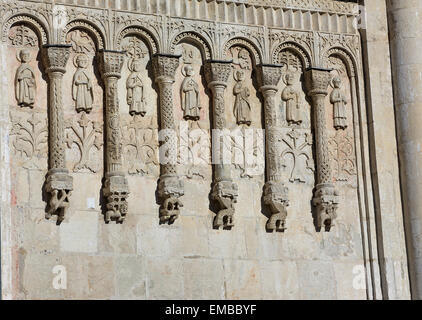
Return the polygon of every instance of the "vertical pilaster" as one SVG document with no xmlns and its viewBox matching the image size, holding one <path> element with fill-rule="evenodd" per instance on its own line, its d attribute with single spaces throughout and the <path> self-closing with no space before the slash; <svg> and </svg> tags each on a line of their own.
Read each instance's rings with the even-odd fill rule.
<svg viewBox="0 0 422 320">
<path fill-rule="evenodd" d="M 165 223 L 172 224 L 178 217 L 180 213 L 180 209 L 183 205 L 179 198 L 184 195 L 184 185 L 177 173 L 177 138 L 175 121 L 174 117 L 173 94 L 173 85 L 175 81 L 175 74 L 179 64 L 179 60 L 180 56 L 160 54 L 153 56 L 153 67 L 155 80 L 159 87 L 160 135 L 161 148 L 160 149 L 160 176 L 158 188 L 158 194 L 161 203 L 160 212 L 160 223 Z"/>
<path fill-rule="evenodd" d="M 49 112 L 49 170 L 46 181 L 46 189 L 50 197 L 46 214 L 46 219 L 50 219 L 53 215 L 57 215 L 57 223 L 59 226 L 64 219 L 66 211 L 69 206 L 69 198 L 73 189 L 73 179 L 66 168 L 65 145 L 64 118 L 62 95 L 62 84 L 63 76 L 66 71 L 66 65 L 68 61 L 70 53 L 70 46 L 66 45 L 47 45 L 43 47 L 42 54 L 44 64 L 49 80 L 49 104 L 48 108 Z"/>
<path fill-rule="evenodd" d="M 226 126 L 224 93 L 227 86 L 227 82 L 232 70 L 231 65 L 231 61 L 209 61 L 205 66 L 205 73 L 209 88 L 212 92 L 213 109 L 213 128 L 212 147 L 214 167 L 213 187 L 211 197 L 217 204 L 218 208 L 218 213 L 214 220 L 214 228 L 219 229 L 219 228 L 230 229 L 234 226 L 234 216 L 235 210 L 234 205 L 237 201 L 238 193 L 238 186 L 232 181 L 231 174 L 231 169 L 232 165 L 224 162 L 223 155 L 224 151 L 218 150 L 221 144 L 219 140 L 223 137 Z"/>
<path fill-rule="evenodd" d="M 128 212 L 128 208 L 127 199 L 129 195 L 129 190 L 128 183 L 122 168 L 123 163 L 122 156 L 122 138 L 120 118 L 117 81 L 121 78 L 121 71 L 124 60 L 124 52 L 103 50 L 99 53 L 101 64 L 101 71 L 105 89 L 105 133 L 106 137 L 105 152 L 105 178 L 103 190 L 103 194 L 106 204 L 105 222 L 116 221 L 116 223 L 123 223 Z"/>
<path fill-rule="evenodd" d="M 407 243 L 411 290 L 413 299 L 422 300 L 422 234 L 422 155 L 420 148 L 422 141 L 422 128 L 420 124 L 422 117 L 422 57 L 421 53 L 422 47 L 422 2 L 418 0 L 397 1 L 387 0 L 388 24 L 390 34 L 391 62 L 393 76 L 395 111 L 397 126 L 397 134 L 399 158 L 400 162 L 401 184 L 406 237 Z"/>
<path fill-rule="evenodd" d="M 264 204 L 268 206 L 270 210 L 270 215 L 266 227 L 268 231 L 275 231 L 282 232 L 286 230 L 287 207 L 289 206 L 288 195 L 288 189 L 281 180 L 278 162 L 281 152 L 277 143 L 279 134 L 279 130 L 277 127 L 277 114 L 276 110 L 277 106 L 275 99 L 278 90 L 277 87 L 282 75 L 282 70 L 280 65 L 259 65 L 258 70 L 260 89 L 264 99 L 265 134 L 266 140 L 266 181 L 263 198 Z"/>
<path fill-rule="evenodd" d="M 306 84 L 308 88 L 308 94 L 312 100 L 313 117 L 314 123 L 313 123 L 315 139 L 316 151 L 317 181 L 314 193 L 313 204 L 316 209 L 315 223 L 318 230 L 322 228 L 329 231 L 337 215 L 338 201 L 338 194 L 333 183 L 328 146 L 327 129 L 325 109 L 325 100 L 328 93 L 328 87 L 331 80 L 330 70 L 317 68 L 311 68 L 305 73 Z"/>
</svg>

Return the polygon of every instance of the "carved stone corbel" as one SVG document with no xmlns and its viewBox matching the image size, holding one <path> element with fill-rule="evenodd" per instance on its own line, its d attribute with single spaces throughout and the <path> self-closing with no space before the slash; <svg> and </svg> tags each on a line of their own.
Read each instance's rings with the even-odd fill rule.
<svg viewBox="0 0 422 320">
<path fill-rule="evenodd" d="M 272 231 L 284 232 L 286 228 L 287 208 L 289 206 L 288 195 L 288 189 L 281 180 L 281 176 L 278 163 L 280 159 L 281 150 L 277 143 L 279 134 L 277 126 L 277 117 L 275 97 L 278 91 L 277 87 L 282 75 L 281 65 L 263 65 L 258 66 L 258 71 L 260 86 L 260 90 L 264 99 L 265 130 L 266 134 L 266 168 L 267 180 L 264 189 L 264 204 L 268 206 L 271 214 L 266 225 L 267 231 L 274 232 Z"/>
<path fill-rule="evenodd" d="M 117 223 L 123 223 L 128 212 L 128 206 L 127 199 L 129 195 L 129 190 L 128 183 L 122 168 L 123 161 L 122 158 L 122 138 L 119 108 L 118 89 L 117 85 L 120 78 L 125 55 L 125 53 L 119 51 L 101 50 L 99 54 L 100 58 L 101 72 L 105 87 L 105 124 L 104 128 L 106 137 L 105 154 L 105 179 L 103 189 L 103 194 L 106 204 L 105 222 L 115 221 Z"/>
<path fill-rule="evenodd" d="M 333 183 L 332 174 L 330 164 L 330 156 L 328 146 L 327 129 L 325 109 L 325 102 L 328 92 L 328 87 L 331 80 L 330 69 L 312 68 L 306 71 L 305 76 L 306 83 L 308 90 L 308 94 L 312 99 L 312 104 L 314 123 L 314 127 L 316 146 L 316 154 L 317 180 L 314 193 L 313 204 L 316 209 L 315 223 L 317 230 L 324 229 L 329 232 L 337 215 L 337 210 L 339 202 L 338 194 Z"/>
<path fill-rule="evenodd" d="M 62 84 L 63 76 L 66 71 L 66 67 L 70 54 L 70 45 L 43 45 L 42 55 L 44 66 L 49 79 L 49 170 L 46 181 L 46 189 L 50 197 L 46 214 L 46 219 L 50 219 L 53 215 L 57 215 L 57 224 L 60 225 L 63 221 L 67 210 L 69 206 L 69 200 L 73 187 L 73 179 L 66 168 L 66 159 L 65 154 L 66 146 L 64 117 L 62 95 Z"/>
<path fill-rule="evenodd" d="M 213 159 L 215 163 L 214 168 L 214 176 L 213 187 L 211 197 L 218 205 L 218 212 L 214 220 L 213 228 L 218 229 L 222 228 L 229 230 L 234 226 L 234 216 L 235 210 L 234 205 L 237 201 L 238 193 L 238 186 L 232 181 L 231 174 L 231 164 L 224 163 L 221 152 L 219 152 L 220 156 L 217 160 L 214 153 Z M 227 82 L 232 72 L 231 61 L 209 61 L 205 66 L 205 76 L 213 96 L 213 130 L 220 130 L 221 133 L 226 127 L 224 93 L 227 86 Z M 218 134 L 213 136 L 213 152 L 215 152 L 216 141 L 214 139 Z"/>
<path fill-rule="evenodd" d="M 180 209 L 183 205 L 179 198 L 184 195 L 184 186 L 183 182 L 177 174 L 177 170 L 176 166 L 177 160 L 177 137 L 175 127 L 173 97 L 173 84 L 175 81 L 175 74 L 179 64 L 179 60 L 180 56 L 160 54 L 153 56 L 153 67 L 155 80 L 159 87 L 160 115 L 160 126 L 161 131 L 164 135 L 161 140 L 161 145 L 166 145 L 166 160 L 160 152 L 160 177 L 158 185 L 158 195 L 160 202 L 160 223 L 165 223 L 172 224 L 178 217 L 180 213 Z"/>
</svg>

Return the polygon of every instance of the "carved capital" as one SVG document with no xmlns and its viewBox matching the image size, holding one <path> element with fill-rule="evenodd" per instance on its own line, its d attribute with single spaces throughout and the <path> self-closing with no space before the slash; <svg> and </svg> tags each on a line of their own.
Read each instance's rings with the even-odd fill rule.
<svg viewBox="0 0 422 320">
<path fill-rule="evenodd" d="M 45 69 L 48 74 L 56 72 L 64 74 L 66 71 L 66 66 L 70 55 L 70 51 L 71 45 L 44 45 L 42 52 L 42 58 Z"/>
<path fill-rule="evenodd" d="M 218 229 L 222 228 L 226 230 L 230 230 L 234 225 L 234 215 L 235 211 L 234 204 L 237 203 L 238 193 L 238 186 L 234 182 L 230 181 L 220 181 L 215 183 L 211 194 L 212 199 L 217 202 L 218 206 L 218 212 L 214 220 L 214 228 Z"/>
<path fill-rule="evenodd" d="M 323 228 L 327 231 L 330 231 L 331 227 L 334 225 L 333 222 L 337 216 L 337 211 L 339 203 L 339 196 L 337 192 L 332 184 L 321 184 L 316 186 L 313 200 L 313 204 L 316 208 L 315 217 L 315 224 L 318 231 Z"/>
<path fill-rule="evenodd" d="M 258 79 L 261 91 L 264 92 L 268 90 L 276 90 L 279 82 L 281 80 L 282 72 L 282 65 L 262 64 L 257 67 Z"/>
<path fill-rule="evenodd" d="M 179 198 L 184 195 L 184 186 L 183 181 L 176 176 L 162 176 L 159 181 L 158 190 L 158 195 L 161 200 L 160 215 L 160 223 L 164 223 L 173 224 L 180 214 L 180 209 L 183 205 Z"/>
<path fill-rule="evenodd" d="M 175 82 L 175 74 L 177 69 L 179 65 L 179 60 L 181 56 L 177 55 L 163 54 L 156 54 L 153 58 L 152 62 L 155 79 L 156 83 L 169 82 Z"/>
<path fill-rule="evenodd" d="M 283 183 L 274 181 L 270 181 L 265 184 L 264 189 L 264 195 L 263 199 L 265 205 L 269 206 L 271 214 L 266 226 L 267 230 L 271 232 L 275 231 L 280 232 L 284 232 L 286 229 L 287 207 L 289 206 L 288 193 L 288 189 Z"/>
<path fill-rule="evenodd" d="M 305 76 L 305 81 L 309 96 L 320 95 L 324 95 L 324 96 L 328 94 L 328 87 L 331 80 L 331 76 L 330 72 L 332 71 L 331 69 L 311 68 L 306 71 Z"/>
<path fill-rule="evenodd" d="M 232 61 L 227 61 L 209 60 L 205 65 L 205 75 L 209 88 L 213 89 L 214 87 L 219 85 L 225 87 L 227 86 L 227 82 L 232 71 L 231 65 Z"/>
<path fill-rule="evenodd" d="M 104 79 L 111 77 L 120 78 L 125 56 L 125 52 L 121 51 L 103 50 L 99 51 L 100 61 L 100 67 L 102 75 Z"/>
</svg>

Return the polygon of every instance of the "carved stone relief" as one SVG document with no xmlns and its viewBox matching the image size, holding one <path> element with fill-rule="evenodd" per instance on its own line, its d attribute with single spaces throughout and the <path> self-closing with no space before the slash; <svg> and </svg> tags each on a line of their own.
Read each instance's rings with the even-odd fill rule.
<svg viewBox="0 0 422 320">
<path fill-rule="evenodd" d="M 351 177 L 355 176 L 357 174 L 356 167 L 356 160 L 353 136 L 349 133 L 342 130 L 337 130 L 335 135 L 330 138 L 329 142 L 329 148 L 331 155 L 332 162 L 333 176 L 336 180 L 336 181 L 345 182 L 349 181 Z"/>
<path fill-rule="evenodd" d="M 250 93 L 249 88 L 244 86 L 245 74 L 242 70 L 237 70 L 233 72 L 236 83 L 233 89 L 233 93 L 235 97 L 234 110 L 234 114 L 236 118 L 236 123 L 239 125 L 246 124 L 244 125 L 250 126 L 252 121 L 251 114 L 251 106 L 249 101 Z"/>
<path fill-rule="evenodd" d="M 73 168 L 74 172 L 86 171 L 96 173 L 102 169 L 102 155 L 101 157 L 103 142 L 103 127 L 101 123 L 97 121 L 93 121 L 89 119 L 85 112 L 82 112 L 78 120 L 73 119 L 69 119 L 66 124 L 67 138 L 67 146 L 69 150 L 76 146 L 79 154 L 79 158 Z"/>
<path fill-rule="evenodd" d="M 38 42 L 38 38 L 34 31 L 30 28 L 28 27 L 24 24 L 20 24 L 11 28 L 9 34 L 9 39 L 11 44 L 16 47 L 37 47 L 39 46 Z"/>
<path fill-rule="evenodd" d="M 256 96 L 256 90 L 253 85 L 252 78 L 252 70 L 253 64 L 251 55 L 247 49 L 238 45 L 234 45 L 228 49 L 227 55 L 232 61 L 232 67 L 233 71 L 232 76 L 229 80 L 228 85 L 232 90 L 226 93 L 231 95 L 229 100 L 233 107 L 230 119 L 234 116 L 234 123 L 229 126 L 233 128 L 235 123 L 238 126 L 252 126 L 252 120 L 257 120 L 253 126 L 254 127 L 260 127 L 260 121 L 256 117 L 261 114 L 259 107 L 260 103 Z"/>
<path fill-rule="evenodd" d="M 193 77 L 194 75 L 194 71 L 193 67 L 189 65 L 185 65 L 182 70 L 182 72 L 184 79 L 181 85 L 180 93 L 181 97 L 181 103 L 182 109 L 184 113 L 184 119 L 188 120 L 199 121 L 200 117 L 201 104 L 200 99 L 199 85 Z"/>
<path fill-rule="evenodd" d="M 330 96 L 330 101 L 333 105 L 334 110 L 333 114 L 334 128 L 337 130 L 345 130 L 347 127 L 347 116 L 346 111 L 347 101 L 344 93 L 342 92 L 341 87 L 342 82 L 340 77 L 336 76 L 332 81 L 332 84 L 334 88 Z"/>
<path fill-rule="evenodd" d="M 140 115 L 136 115 L 129 118 L 123 118 L 122 123 L 123 145 L 123 151 L 124 165 L 130 175 L 134 175 L 138 174 L 156 176 L 159 174 L 158 149 L 158 128 L 156 119 L 148 116 L 144 117 Z"/>
<path fill-rule="evenodd" d="M 31 60 L 31 51 L 22 48 L 18 55 L 18 59 L 21 64 L 16 72 L 15 79 L 15 89 L 16 99 L 19 106 L 24 107 L 28 107 L 33 108 L 35 103 L 36 91 L 36 82 L 34 69 L 28 64 Z"/>
<path fill-rule="evenodd" d="M 121 104 L 122 115 L 129 114 L 133 117 L 137 116 L 146 117 L 148 122 L 150 117 L 157 118 L 157 92 L 153 87 L 153 79 L 151 58 L 151 54 L 147 45 L 143 38 L 133 33 L 129 33 L 130 29 L 127 36 L 122 39 L 121 44 L 122 49 L 126 52 L 126 59 L 122 71 L 122 80 L 119 84 L 119 99 L 125 102 Z"/>
<path fill-rule="evenodd" d="M 179 164 L 183 175 L 189 179 L 205 179 L 211 177 L 211 169 L 210 165 L 211 161 L 211 142 L 209 130 L 209 124 L 204 121 L 191 121 L 189 122 L 180 122 L 179 127 L 180 140 L 179 155 Z"/>
<path fill-rule="evenodd" d="M 66 40 L 72 46 L 70 59 L 71 59 L 73 65 L 70 71 L 72 75 L 71 88 L 71 96 L 73 101 L 74 109 L 79 113 L 83 112 L 87 113 L 91 113 L 95 106 L 100 105 L 101 101 L 98 101 L 98 97 L 100 89 L 95 74 L 95 61 L 96 47 L 94 41 L 87 32 L 79 29 L 71 30 L 67 35 Z"/>
<path fill-rule="evenodd" d="M 290 173 L 288 179 L 291 183 L 298 182 L 304 183 L 309 181 L 308 175 L 313 175 L 314 169 L 314 163 L 312 155 L 312 146 L 313 142 L 312 135 L 306 131 L 293 129 L 286 133 L 282 139 L 284 147 L 280 157 L 281 161 L 281 166 Z"/>
<path fill-rule="evenodd" d="M 12 128 L 12 130 L 10 135 L 12 148 L 15 156 L 22 161 L 22 167 L 30 169 L 47 169 L 48 143 L 48 129 L 46 115 L 35 113 L 19 113 L 15 110 L 10 113 Z"/>
</svg>

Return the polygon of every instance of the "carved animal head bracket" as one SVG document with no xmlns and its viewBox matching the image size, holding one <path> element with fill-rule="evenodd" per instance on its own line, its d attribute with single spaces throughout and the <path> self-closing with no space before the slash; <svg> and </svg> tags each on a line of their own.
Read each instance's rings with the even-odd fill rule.
<svg viewBox="0 0 422 320">
<path fill-rule="evenodd" d="M 179 177 L 175 176 L 173 177 L 165 176 L 160 178 L 158 189 L 158 195 L 161 201 L 160 214 L 160 224 L 173 224 L 180 214 L 180 209 L 183 205 L 179 198 L 184 195 L 184 186 L 183 181 L 179 179 Z"/>
<path fill-rule="evenodd" d="M 313 205 L 315 206 L 316 210 L 314 220 L 315 218 L 315 225 L 318 232 L 322 229 L 326 231 L 330 231 L 331 227 L 334 226 L 333 222 L 337 217 L 337 211 L 339 203 L 339 196 L 333 185 L 318 185 L 315 190 L 313 201 Z"/>
<path fill-rule="evenodd" d="M 129 195 L 129 189 L 127 180 L 124 176 L 116 175 L 111 175 L 106 178 L 103 193 L 104 197 L 107 199 L 106 204 L 105 222 L 108 224 L 110 221 L 114 221 L 119 224 L 123 223 L 125 219 L 128 212 L 128 204 L 127 200 Z"/>
<path fill-rule="evenodd" d="M 46 190 L 49 194 L 50 198 L 47 209 L 46 215 L 46 219 L 51 219 L 53 215 L 57 215 L 57 225 L 60 225 L 64 220 L 66 212 L 69 207 L 70 203 L 69 199 L 71 194 L 73 190 L 73 179 L 68 173 L 66 169 L 52 169 L 49 173 L 47 178 L 46 185 Z"/>
<path fill-rule="evenodd" d="M 235 211 L 234 204 L 237 203 L 238 192 L 238 188 L 236 184 L 231 181 L 218 181 L 214 186 L 211 194 L 211 198 L 216 201 L 219 207 L 218 212 L 214 220 L 214 228 L 218 229 L 222 228 L 226 230 L 230 230 L 234 225 L 234 215 Z"/>
<path fill-rule="evenodd" d="M 270 212 L 271 210 L 271 215 L 267 222 L 266 229 L 270 232 L 276 231 L 279 232 L 283 232 L 286 230 L 287 208 L 289 206 L 288 193 L 288 188 L 283 184 L 279 182 L 270 181 L 265 184 L 264 190 L 264 195 L 263 199 L 265 205 L 269 206 Z"/>
</svg>

